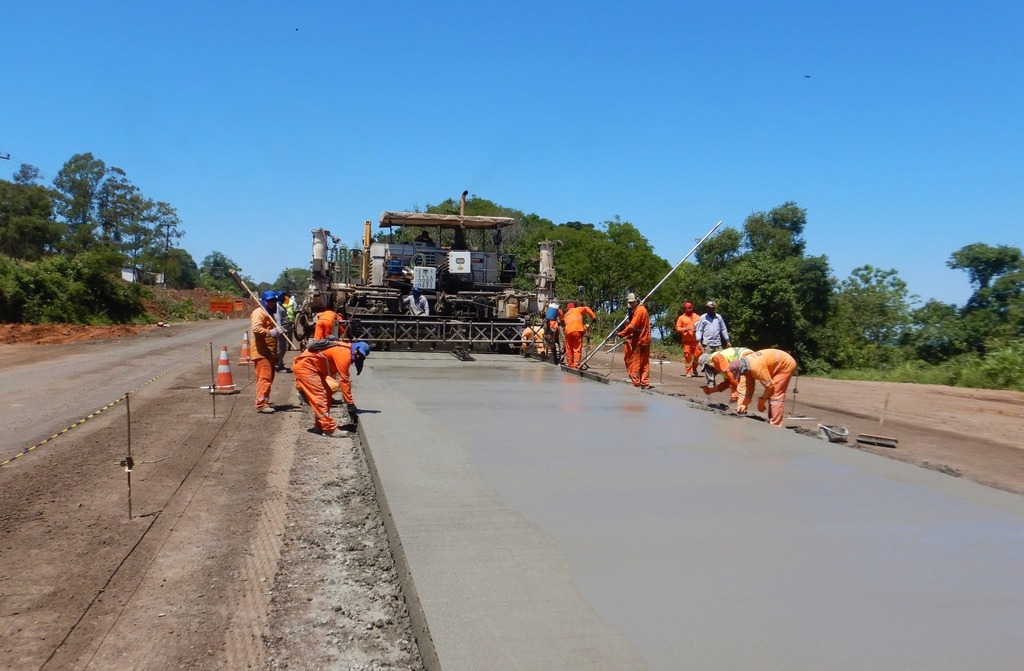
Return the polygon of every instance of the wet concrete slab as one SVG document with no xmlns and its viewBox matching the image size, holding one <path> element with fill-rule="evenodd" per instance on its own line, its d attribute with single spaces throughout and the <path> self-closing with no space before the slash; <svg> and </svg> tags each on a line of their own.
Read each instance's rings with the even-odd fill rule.
<svg viewBox="0 0 1024 671">
<path fill-rule="evenodd" d="M 670 397 L 619 384 L 601 385 L 542 363 L 510 356 L 474 354 L 476 361 L 461 362 L 446 354 L 374 352 L 354 386 L 363 436 L 397 540 L 396 556 L 408 574 L 413 616 L 431 639 L 421 642 L 429 668 L 456 669 L 1019 669 L 1024 662 L 1024 498 L 752 421 L 721 416 Z"/>
</svg>

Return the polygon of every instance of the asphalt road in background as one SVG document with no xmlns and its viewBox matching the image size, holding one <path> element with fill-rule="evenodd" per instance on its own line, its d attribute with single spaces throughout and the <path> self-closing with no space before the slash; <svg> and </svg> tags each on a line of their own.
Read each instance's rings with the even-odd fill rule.
<svg viewBox="0 0 1024 671">
<path fill-rule="evenodd" d="M 213 343 L 215 365 L 221 346 L 228 346 L 234 375 L 246 375 L 249 370 L 236 366 L 248 321 L 232 320 L 184 324 L 146 331 L 134 337 L 58 345 L 7 345 L 0 369 L 0 387 L 3 391 L 0 406 L 0 426 L 4 427 L 0 441 L 0 463 L 10 459 L 120 399 L 126 393 L 132 393 L 145 388 L 147 393 L 158 390 L 167 383 L 163 376 L 185 363 L 210 362 L 210 343 Z"/>
</svg>

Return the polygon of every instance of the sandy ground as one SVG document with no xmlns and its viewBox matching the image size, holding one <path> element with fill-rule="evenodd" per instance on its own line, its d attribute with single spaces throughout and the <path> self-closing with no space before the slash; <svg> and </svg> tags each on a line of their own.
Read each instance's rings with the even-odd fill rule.
<svg viewBox="0 0 1024 671">
<path fill-rule="evenodd" d="M 125 456 L 125 420 L 113 411 L 0 468 L 0 669 L 422 669 L 362 450 L 356 439 L 327 439 L 308 433 L 310 412 L 296 404 L 291 377 L 285 373 L 274 385 L 273 400 L 280 410 L 271 416 L 252 413 L 251 372 L 234 368 L 241 394 L 220 397 L 216 417 L 212 416 L 209 395 L 195 390 L 208 381 L 208 368 L 197 364 L 140 391 L 133 397 L 131 435 L 136 466 L 132 474 L 132 517 L 127 512 L 127 475 L 118 464 Z M 787 402 L 787 429 L 816 435 L 818 424 L 847 427 L 851 441 L 833 449 L 860 449 L 1020 494 L 1024 493 L 1024 453 L 1019 436 L 1024 416 L 1024 394 L 909 385 L 798 379 Z M 709 411 L 729 413 L 728 395 L 704 396 L 699 379 L 683 377 L 680 363 L 652 364 L 653 391 Z M 15 375 L 30 363 L 86 354 L 26 342 L 0 346 L 0 375 Z M 626 382 L 620 354 L 591 358 L 589 371 L 609 375 L 614 384 Z M 864 433 L 894 437 L 896 448 L 860 445 L 853 440 Z M 96 330 L 58 332 L 60 342 L 97 337 Z M 145 327 L 137 333 L 144 339 L 158 327 Z M 764 421 L 756 414 L 735 421 Z M 14 330 L 0 327 L 0 338 Z"/>
</svg>

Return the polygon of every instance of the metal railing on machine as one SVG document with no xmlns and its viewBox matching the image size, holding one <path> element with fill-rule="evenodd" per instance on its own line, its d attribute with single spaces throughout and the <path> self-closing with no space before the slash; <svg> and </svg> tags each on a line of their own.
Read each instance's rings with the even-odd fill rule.
<svg viewBox="0 0 1024 671">
<path fill-rule="evenodd" d="M 347 337 L 356 340 L 362 340 L 372 344 L 419 344 L 460 346 L 485 345 L 518 350 L 522 344 L 522 322 L 518 320 L 483 322 L 448 319 L 401 317 L 383 317 L 375 316 L 354 318 L 348 325 Z"/>
</svg>

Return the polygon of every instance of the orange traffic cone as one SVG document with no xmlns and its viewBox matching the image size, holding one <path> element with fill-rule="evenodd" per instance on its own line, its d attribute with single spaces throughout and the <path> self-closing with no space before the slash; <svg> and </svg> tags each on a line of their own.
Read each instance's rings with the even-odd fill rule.
<svg viewBox="0 0 1024 671">
<path fill-rule="evenodd" d="M 235 386 L 230 368 L 228 350 L 227 346 L 222 346 L 219 359 L 216 384 L 211 393 L 224 394 L 234 394 L 239 393 Z"/>
<path fill-rule="evenodd" d="M 246 329 L 242 343 L 238 365 L 253 365 L 253 361 L 250 357 L 250 348 L 249 333 Z"/>
</svg>

